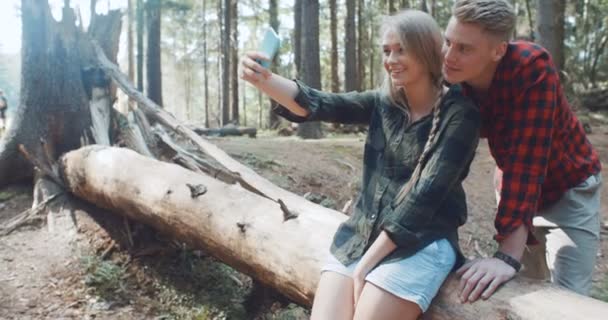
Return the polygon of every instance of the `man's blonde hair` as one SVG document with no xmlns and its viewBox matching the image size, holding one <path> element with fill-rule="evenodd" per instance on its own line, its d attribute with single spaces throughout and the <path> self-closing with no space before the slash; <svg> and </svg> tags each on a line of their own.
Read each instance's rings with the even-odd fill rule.
<svg viewBox="0 0 608 320">
<path fill-rule="evenodd" d="M 496 36 L 501 40 L 506 41 L 510 40 L 514 30 L 516 22 L 516 14 L 511 4 L 505 0 L 457 0 L 452 9 L 452 14 L 459 22 L 476 24 L 482 27 L 484 31 Z"/>
</svg>

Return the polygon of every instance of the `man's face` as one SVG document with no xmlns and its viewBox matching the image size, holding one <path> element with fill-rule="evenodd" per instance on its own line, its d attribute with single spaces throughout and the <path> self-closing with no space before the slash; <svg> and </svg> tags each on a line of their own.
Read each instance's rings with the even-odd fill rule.
<svg viewBox="0 0 608 320">
<path fill-rule="evenodd" d="M 497 50 L 500 43 L 490 35 L 484 32 L 480 26 L 469 23 L 461 23 L 452 17 L 449 22 L 445 32 L 445 39 L 443 47 L 444 61 L 442 70 L 444 79 L 450 83 L 470 82 L 474 82 L 479 79 L 483 79 L 488 78 L 486 72 L 493 72 L 493 69 L 487 67 L 492 63 L 499 61 L 501 56 L 497 56 Z"/>
</svg>

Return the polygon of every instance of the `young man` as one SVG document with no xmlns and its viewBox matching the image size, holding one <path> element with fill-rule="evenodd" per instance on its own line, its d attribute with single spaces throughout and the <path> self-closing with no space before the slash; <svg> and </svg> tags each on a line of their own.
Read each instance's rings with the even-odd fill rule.
<svg viewBox="0 0 608 320">
<path fill-rule="evenodd" d="M 491 153 L 498 167 L 499 193 L 495 224 L 499 248 L 494 257 L 474 260 L 457 271 L 461 278 L 459 294 L 462 302 L 474 302 L 480 297 L 488 299 L 498 286 L 512 278 L 521 266 L 520 262 L 526 245 L 538 243 L 532 233 L 535 226 L 546 232 L 547 261 L 554 283 L 582 294 L 588 294 L 591 286 L 591 277 L 599 244 L 600 222 L 599 211 L 600 205 L 601 165 L 579 122 L 566 101 L 556 68 L 548 52 L 538 45 L 527 42 L 509 42 L 514 28 L 516 17 L 512 6 L 504 0 L 456 0 L 445 35 L 443 72 L 446 82 L 462 84 L 465 91 L 479 106 L 482 117 L 482 136 L 487 138 Z"/>
</svg>

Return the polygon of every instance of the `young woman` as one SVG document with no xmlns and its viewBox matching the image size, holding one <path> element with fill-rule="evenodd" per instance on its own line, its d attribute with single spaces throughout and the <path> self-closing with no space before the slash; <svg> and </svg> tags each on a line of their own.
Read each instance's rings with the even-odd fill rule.
<svg viewBox="0 0 608 320">
<path fill-rule="evenodd" d="M 367 124 L 369 128 L 364 154 L 362 189 L 350 218 L 339 227 L 334 237 L 328 262 L 323 268 L 312 311 L 312 319 L 415 319 L 427 309 L 448 273 L 463 261 L 458 246 L 457 228 L 465 222 L 467 213 L 465 196 L 462 184 L 478 143 L 479 112 L 461 93 L 459 87 L 445 88 L 441 77 L 442 55 L 442 35 L 437 23 L 426 13 L 410 10 L 388 17 L 384 22 L 382 30 L 383 63 L 386 73 L 384 85 L 378 90 L 337 94 L 315 90 L 298 81 L 292 81 L 270 72 L 259 65 L 256 60 L 267 58 L 259 53 L 248 53 L 243 57 L 241 76 L 282 105 L 274 111 L 293 122 L 320 121 Z"/>
</svg>

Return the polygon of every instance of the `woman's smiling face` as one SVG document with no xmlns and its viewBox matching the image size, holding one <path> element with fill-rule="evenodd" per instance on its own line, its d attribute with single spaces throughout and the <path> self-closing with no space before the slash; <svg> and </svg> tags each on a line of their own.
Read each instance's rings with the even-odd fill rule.
<svg viewBox="0 0 608 320">
<path fill-rule="evenodd" d="M 398 33 L 392 30 L 387 30 L 384 34 L 382 39 L 383 63 L 385 69 L 389 75 L 393 86 L 396 87 L 406 87 L 413 82 L 420 81 L 429 76 L 429 72 L 412 54 L 408 53 L 407 48 L 404 48 Z"/>
</svg>

